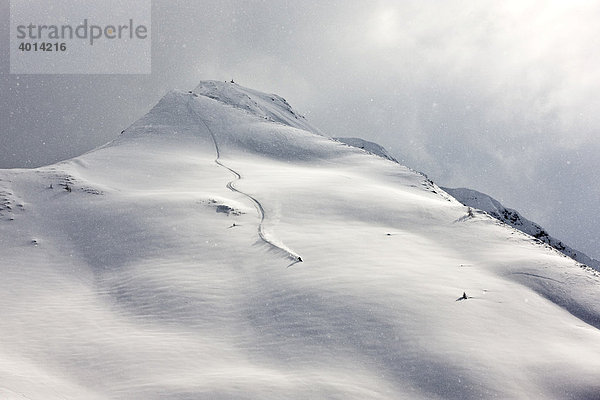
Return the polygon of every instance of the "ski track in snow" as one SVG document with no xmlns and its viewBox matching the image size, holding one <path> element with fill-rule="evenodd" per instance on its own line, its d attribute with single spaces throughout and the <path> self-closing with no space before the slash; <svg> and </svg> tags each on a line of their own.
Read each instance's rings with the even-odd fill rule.
<svg viewBox="0 0 600 400">
<path fill-rule="evenodd" d="M 536 274 L 532 273 L 522 272 L 511 272 L 510 275 L 520 275 L 529 276 L 552 281 L 563 284 L 565 284 L 565 282 L 552 278 Z"/>
<path fill-rule="evenodd" d="M 287 267 L 290 267 L 299 262 L 299 255 L 298 255 L 292 251 L 277 244 L 267 237 L 264 231 L 265 211 L 260 201 L 251 195 L 240 190 L 234 186 L 234 181 L 242 179 L 241 174 L 224 164 L 220 160 L 220 150 L 216 136 L 208 124 L 191 106 L 188 101 L 188 109 L 207 129 L 215 147 L 216 157 L 214 161 L 219 166 L 228 170 L 235 176 L 235 180 L 228 182 L 226 186 L 229 190 L 241 194 L 251 200 L 258 212 L 260 220 L 258 227 L 258 234 L 261 240 L 270 246 L 274 249 L 284 253 L 289 258 L 294 261 Z"/>
</svg>

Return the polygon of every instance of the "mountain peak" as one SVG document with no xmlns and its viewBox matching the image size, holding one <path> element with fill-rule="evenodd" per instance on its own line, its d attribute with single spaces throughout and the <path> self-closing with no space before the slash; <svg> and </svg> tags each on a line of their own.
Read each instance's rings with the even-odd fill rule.
<svg viewBox="0 0 600 400">
<path fill-rule="evenodd" d="M 282 97 L 275 94 L 270 94 L 244 87 L 236 83 L 211 80 L 206 81 L 202 81 L 191 93 L 210 98 L 232 107 L 243 110 L 261 118 L 293 127 L 309 131 L 315 133 L 319 133 L 317 129 L 311 126 L 300 113 L 293 109 L 289 103 Z"/>
<path fill-rule="evenodd" d="M 164 138 L 185 136 L 203 141 L 208 148 L 219 147 L 223 155 L 236 151 L 251 153 L 286 161 L 326 159 L 344 154 L 350 154 L 347 147 L 325 137 L 294 110 L 284 98 L 274 94 L 268 94 L 229 82 L 213 81 L 203 81 L 193 90 L 186 91 L 178 90 L 168 91 L 148 113 L 126 129 L 118 139 L 111 143 L 115 145 L 143 136 L 159 136 Z M 164 142 L 155 142 L 156 146 Z"/>
<path fill-rule="evenodd" d="M 198 126 L 203 127 L 209 119 L 213 124 L 244 125 L 248 126 L 258 123 L 275 124 L 281 127 L 288 127 L 308 133 L 323 136 L 320 131 L 309 124 L 303 116 L 293 109 L 285 99 L 275 94 L 269 94 L 244 87 L 234 83 L 210 80 L 201 82 L 194 90 L 172 90 L 165 94 L 149 112 L 122 132 L 125 137 L 162 133 L 175 133 L 179 134 L 195 132 Z M 229 129 L 228 132 L 238 131 Z M 238 136 L 235 140 L 243 139 Z"/>
</svg>

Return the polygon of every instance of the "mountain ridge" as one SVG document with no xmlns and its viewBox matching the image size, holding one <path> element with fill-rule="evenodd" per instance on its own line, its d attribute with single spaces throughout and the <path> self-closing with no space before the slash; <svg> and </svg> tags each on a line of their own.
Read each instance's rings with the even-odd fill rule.
<svg viewBox="0 0 600 400">
<path fill-rule="evenodd" d="M 600 271 L 600 261 L 594 259 L 588 256 L 584 253 L 576 250 L 565 244 L 560 240 L 549 235 L 547 231 L 538 224 L 525 218 L 516 210 L 504 207 L 501 203 L 490 196 L 486 194 L 472 189 L 464 188 L 449 188 L 443 187 L 441 188 L 466 206 L 476 208 L 485 211 L 493 217 L 549 245 L 569 257 L 581 263 Z"/>
<path fill-rule="evenodd" d="M 502 204 L 487 194 L 468 188 L 457 188 L 439 187 L 462 204 L 466 206 L 481 210 L 487 213 L 492 217 L 514 228 L 535 238 L 557 250 L 563 254 L 600 272 L 600 261 L 597 260 L 565 244 L 560 240 L 553 237 L 542 227 L 538 224 L 525 218 L 516 210 L 504 207 Z M 396 159 L 390 155 L 384 147 L 374 142 L 370 142 L 359 138 L 334 138 L 353 147 L 359 148 L 376 155 L 398 163 Z"/>
<path fill-rule="evenodd" d="M 385 148 L 377 143 L 360 138 L 352 137 L 336 137 L 332 139 L 334 139 L 341 142 L 353 147 L 359 148 L 368 152 L 379 156 L 387 159 L 394 162 L 399 163 Z"/>
</svg>

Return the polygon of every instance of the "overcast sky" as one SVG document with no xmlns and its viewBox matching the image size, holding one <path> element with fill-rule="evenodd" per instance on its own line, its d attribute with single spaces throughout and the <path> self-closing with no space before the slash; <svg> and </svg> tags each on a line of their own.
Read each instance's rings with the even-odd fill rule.
<svg viewBox="0 0 600 400">
<path fill-rule="evenodd" d="M 152 75 L 8 75 L 8 0 L 0 0 L 1 67 L 0 86 L 0 168 L 39 166 L 81 154 L 116 137 L 120 131 L 139 118 L 170 89 L 191 89 L 202 79 L 234 79 L 242 85 L 280 94 L 329 136 L 357 136 L 379 142 L 405 164 L 428 174 L 438 184 L 451 187 L 464 186 L 483 191 L 546 227 L 554 235 L 590 255 L 600 259 L 600 117 L 600 1 L 352 1 L 216 1 L 164 0 L 152 2 Z"/>
</svg>

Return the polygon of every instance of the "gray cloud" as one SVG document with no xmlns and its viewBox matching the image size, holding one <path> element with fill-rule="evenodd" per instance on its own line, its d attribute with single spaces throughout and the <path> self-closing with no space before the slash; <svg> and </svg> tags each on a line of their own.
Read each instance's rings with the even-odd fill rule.
<svg viewBox="0 0 600 400">
<path fill-rule="evenodd" d="M 7 76 L 7 60 L 3 58 L 0 101 L 3 134 L 0 140 L 0 167 L 35 166 L 74 156 L 114 138 L 119 131 L 138 118 L 170 88 L 191 88 L 201 79 L 235 79 L 243 85 L 281 94 L 330 136 L 359 136 L 382 143 L 409 166 L 423 171 L 445 186 L 465 186 L 484 191 L 547 227 L 552 234 L 599 258 L 600 217 L 595 211 L 600 188 L 599 127 L 596 111 L 600 105 L 600 28 L 597 23 L 600 7 L 596 2 L 528 1 L 361 1 L 327 2 L 297 1 L 154 1 L 153 5 L 153 73 L 149 76 Z M 0 2 L 0 15 L 8 16 L 8 1 Z M 1 49 L 6 54 L 7 40 Z"/>
</svg>

